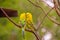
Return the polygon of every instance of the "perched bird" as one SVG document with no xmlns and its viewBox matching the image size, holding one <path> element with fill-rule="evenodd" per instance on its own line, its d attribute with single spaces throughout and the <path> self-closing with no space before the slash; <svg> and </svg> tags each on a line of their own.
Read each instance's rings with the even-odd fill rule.
<svg viewBox="0 0 60 40">
<path fill-rule="evenodd" d="M 26 13 L 26 23 L 27 21 L 26 26 L 29 28 L 33 31 L 35 30 L 33 23 L 32 14 L 30 13 Z"/>
<path fill-rule="evenodd" d="M 22 25 L 22 35 L 25 40 L 25 33 L 24 35 L 25 29 L 25 24 L 26 26 L 25 17 L 25 13 L 22 13 L 20 16 L 20 25 Z"/>
</svg>

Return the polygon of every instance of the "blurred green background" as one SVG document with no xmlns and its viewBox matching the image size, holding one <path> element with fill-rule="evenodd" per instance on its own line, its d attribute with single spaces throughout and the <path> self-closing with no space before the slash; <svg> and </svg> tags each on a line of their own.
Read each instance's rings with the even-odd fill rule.
<svg viewBox="0 0 60 40">
<path fill-rule="evenodd" d="M 41 22 L 42 20 L 42 19 L 44 16 L 44 14 L 42 10 L 41 9 L 34 6 L 26 0 L 0 0 L 0 7 L 9 9 L 13 9 L 18 11 L 18 17 L 11 17 L 15 22 L 19 24 L 19 15 L 24 12 L 27 13 L 25 12 L 30 12 L 33 16 L 34 25 L 35 24 L 37 24 L 37 19 L 39 16 Z M 23 40 L 21 29 L 20 29 L 10 22 L 7 18 L 3 17 L 1 17 L 0 20 L 0 40 Z M 55 34 L 54 37 L 55 40 L 60 40 L 60 35 L 59 37 L 60 33 L 60 26 L 59 25 L 55 26 L 56 24 L 51 21 L 46 17 L 46 19 L 44 19 L 44 21 L 42 25 L 44 25 L 40 28 L 39 32 L 42 37 L 43 32 L 42 34 L 41 30 L 42 28 L 46 28 L 50 30 Z M 33 34 L 29 32 L 25 32 L 26 36 L 25 34 L 26 40 L 35 40 L 35 36 Z M 36 0 L 30 0 L 35 3 L 36 3 L 36 4 L 41 6 L 41 8 L 42 6 L 45 11 L 46 9 L 46 13 L 50 8 L 48 7 L 44 4 L 42 2 L 38 3 L 37 2 Z M 54 10 L 50 12 L 49 16 L 51 16 L 55 18 L 58 22 L 60 22 L 60 18 L 56 13 Z"/>
</svg>

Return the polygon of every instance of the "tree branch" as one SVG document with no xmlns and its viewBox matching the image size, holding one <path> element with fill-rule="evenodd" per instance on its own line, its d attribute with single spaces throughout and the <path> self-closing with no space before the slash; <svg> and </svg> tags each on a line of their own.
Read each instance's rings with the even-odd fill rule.
<svg viewBox="0 0 60 40">
<path fill-rule="evenodd" d="M 16 24 L 6 13 L 1 7 L 1 10 L 5 15 L 10 22 L 11 22 L 16 26 L 20 28 L 21 28 L 21 25 Z M 25 30 L 34 34 L 37 39 L 38 40 L 40 40 L 39 35 L 35 32 L 30 29 L 28 29 L 26 28 Z"/>
<path fill-rule="evenodd" d="M 20 28 L 21 28 L 21 25 L 16 24 L 6 13 L 1 7 L 1 10 L 7 18 L 8 20 L 12 22 L 12 23 Z"/>
</svg>

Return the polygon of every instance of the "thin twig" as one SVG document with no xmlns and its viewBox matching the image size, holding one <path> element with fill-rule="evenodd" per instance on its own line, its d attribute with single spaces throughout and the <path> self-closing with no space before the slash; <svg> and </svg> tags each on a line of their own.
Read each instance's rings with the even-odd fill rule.
<svg viewBox="0 0 60 40">
<path fill-rule="evenodd" d="M 58 16 L 60 16 L 60 14 L 59 5 L 57 0 L 53 0 L 54 4 L 55 11 L 57 12 Z"/>
<path fill-rule="evenodd" d="M 41 38 L 37 32 L 35 31 L 34 33 L 37 39 L 37 40 L 41 40 Z"/>
<path fill-rule="evenodd" d="M 31 1 L 29 0 L 28 0 L 30 3 L 39 8 L 41 8 L 41 9 L 45 14 L 45 12 L 42 8 L 41 6 L 37 5 Z"/>
<path fill-rule="evenodd" d="M 31 26 L 31 29 L 32 27 L 35 32 L 36 29 L 34 25 L 33 22 L 28 23 L 27 21 L 27 23 Z"/>
<path fill-rule="evenodd" d="M 47 16 L 52 10 L 51 8 L 43 18 L 40 24 L 38 26 L 37 24 L 37 29 L 35 30 L 39 30 L 39 29 L 44 21 L 44 20 Z"/>
<path fill-rule="evenodd" d="M 29 30 L 25 30 L 28 31 L 34 34 L 37 40 L 40 40 L 40 38 L 39 34 L 35 31 Z"/>
</svg>

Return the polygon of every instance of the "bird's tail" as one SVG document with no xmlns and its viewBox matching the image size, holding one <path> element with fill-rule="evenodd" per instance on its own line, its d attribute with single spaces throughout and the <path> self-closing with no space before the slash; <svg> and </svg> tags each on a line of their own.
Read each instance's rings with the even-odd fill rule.
<svg viewBox="0 0 60 40">
<path fill-rule="evenodd" d="M 24 40 L 25 40 L 25 30 L 26 29 L 22 28 L 22 36 Z"/>
</svg>

